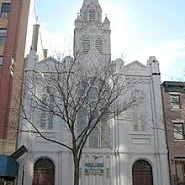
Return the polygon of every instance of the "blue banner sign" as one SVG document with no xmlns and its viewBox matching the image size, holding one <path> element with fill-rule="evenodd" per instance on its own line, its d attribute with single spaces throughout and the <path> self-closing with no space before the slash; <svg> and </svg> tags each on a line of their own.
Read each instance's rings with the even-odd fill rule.
<svg viewBox="0 0 185 185">
<path fill-rule="evenodd" d="M 102 163 L 85 163 L 85 174 L 88 175 L 104 175 L 104 164 Z"/>
</svg>

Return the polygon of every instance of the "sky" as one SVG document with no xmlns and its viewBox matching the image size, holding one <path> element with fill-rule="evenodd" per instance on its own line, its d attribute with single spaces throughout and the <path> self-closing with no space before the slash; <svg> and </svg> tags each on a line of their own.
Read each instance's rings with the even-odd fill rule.
<svg viewBox="0 0 185 185">
<path fill-rule="evenodd" d="M 161 73 L 162 77 L 162 81 L 167 80 L 181 80 L 185 81 L 185 10 L 184 12 L 185 4 L 185 0 L 99 0 L 99 2 L 103 12 L 103 19 L 106 14 L 111 22 L 111 41 L 112 59 L 123 58 L 126 64 L 136 60 L 146 65 L 149 56 L 156 56 L 160 64 Z M 74 22 L 79 12 L 83 2 L 83 0 L 36 0 L 35 5 L 38 21 L 41 25 L 41 34 L 44 47 L 49 49 L 49 54 L 57 53 L 59 52 L 65 55 L 72 53 L 73 45 Z"/>
</svg>

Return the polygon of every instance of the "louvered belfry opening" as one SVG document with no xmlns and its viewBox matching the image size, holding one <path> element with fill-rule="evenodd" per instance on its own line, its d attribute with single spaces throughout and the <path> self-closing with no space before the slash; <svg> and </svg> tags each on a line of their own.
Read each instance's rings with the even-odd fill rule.
<svg viewBox="0 0 185 185">
<path fill-rule="evenodd" d="M 152 166 L 151 168 L 151 165 L 149 163 L 143 160 L 139 160 L 135 162 L 133 166 L 132 171 L 133 185 L 153 185 Z"/>
<path fill-rule="evenodd" d="M 92 22 L 90 21 L 95 21 L 96 16 L 95 15 L 95 10 L 89 10 L 89 21 Z"/>
<path fill-rule="evenodd" d="M 95 42 L 96 48 L 99 52 L 101 55 L 103 52 L 103 42 L 101 38 L 97 38 Z"/>
<path fill-rule="evenodd" d="M 34 172 L 33 185 L 52 185 L 56 184 L 54 183 L 55 177 L 54 179 L 55 175 L 55 167 L 52 161 L 46 158 L 41 158 L 43 159 L 40 159 L 35 163 L 34 168 Z"/>
<path fill-rule="evenodd" d="M 90 39 L 87 37 L 86 36 L 83 40 L 83 53 L 85 53 L 85 54 L 89 52 L 90 50 Z"/>
</svg>

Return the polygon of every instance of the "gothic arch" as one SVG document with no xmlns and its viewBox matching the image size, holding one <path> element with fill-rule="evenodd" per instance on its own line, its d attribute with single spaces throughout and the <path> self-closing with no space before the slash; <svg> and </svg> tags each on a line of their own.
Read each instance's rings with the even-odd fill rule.
<svg viewBox="0 0 185 185">
<path fill-rule="evenodd" d="M 106 104 L 106 96 L 108 96 L 109 90 L 108 92 L 109 88 L 107 84 L 105 87 L 101 87 L 102 83 L 104 83 L 103 81 L 101 82 L 101 80 L 97 79 L 94 82 L 94 79 L 89 79 L 84 81 L 81 85 L 82 89 L 81 88 L 82 94 L 85 92 L 87 93 L 86 98 L 86 104 L 78 110 L 77 118 L 76 127 L 77 125 L 76 132 L 79 137 L 81 132 L 82 133 L 83 129 L 86 127 L 89 120 L 89 115 L 91 115 L 95 107 L 95 110 L 94 114 L 98 115 L 96 116 L 91 120 L 91 124 L 93 124 L 93 122 L 96 122 L 96 118 L 100 115 L 102 110 L 100 105 Z M 86 145 L 87 147 L 96 149 L 99 148 L 110 148 L 111 146 L 111 130 L 108 117 L 110 113 L 107 108 L 107 111 L 103 117 L 99 120 L 100 123 L 96 125 L 96 126 L 89 137 L 88 137 Z M 98 105 L 99 108 L 96 108 L 96 102 L 99 102 Z M 100 89 L 103 88 L 105 89 Z"/>
<path fill-rule="evenodd" d="M 55 183 L 55 166 L 53 162 L 48 158 L 40 158 L 35 162 L 34 166 L 33 183 L 32 185 L 54 185 Z"/>
<path fill-rule="evenodd" d="M 151 161 L 153 160 L 146 158 L 148 157 L 137 157 L 133 159 L 131 163 L 132 167 L 133 166 L 135 162 L 142 160 L 148 162 L 146 163 L 150 164 L 151 167 L 154 168 L 154 164 L 153 166 L 154 161 Z"/>
</svg>

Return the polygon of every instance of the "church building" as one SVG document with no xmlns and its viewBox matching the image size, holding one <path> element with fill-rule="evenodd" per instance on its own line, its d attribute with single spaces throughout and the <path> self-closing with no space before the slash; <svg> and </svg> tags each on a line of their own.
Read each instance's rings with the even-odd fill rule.
<svg viewBox="0 0 185 185">
<path fill-rule="evenodd" d="M 160 84 L 160 72 L 158 60 L 154 56 L 150 56 L 145 66 L 137 61 L 124 65 L 125 71 L 124 77 L 132 86 L 129 93 L 140 99 L 139 103 L 135 103 L 122 114 L 115 118 L 110 129 L 105 130 L 101 126 L 95 136 L 90 136 L 83 151 L 80 163 L 80 185 L 169 185 L 169 173 L 167 151 L 164 126 Z M 19 174 L 17 184 L 36 185 L 73 185 L 73 159 L 70 151 L 58 145 L 44 139 L 38 135 L 32 132 L 20 132 L 19 143 L 20 146 L 25 145 L 28 151 L 20 160 Z M 111 61 L 111 29 L 110 22 L 107 16 L 103 19 L 102 16 L 102 10 L 98 0 L 84 0 L 80 12 L 75 21 L 74 38 L 73 53 L 74 51 L 74 58 L 90 64 L 101 62 L 107 62 Z M 34 90 L 37 85 L 38 76 L 42 76 L 43 71 L 49 73 L 52 65 L 57 61 L 50 57 L 38 62 L 38 54 L 32 50 L 28 56 L 27 64 L 25 70 L 25 80 L 28 75 L 32 77 L 34 82 L 28 86 L 35 93 L 50 93 L 50 89 Z M 67 139 L 67 130 L 57 123 L 51 115 L 48 122 L 43 122 L 43 119 L 35 119 L 36 127 L 48 138 L 62 142 Z M 27 110 L 29 110 L 30 115 L 34 120 L 36 112 L 34 106 L 28 105 Z M 21 128 L 22 131 L 28 128 L 27 120 L 21 119 Z M 115 59 L 113 69 L 119 68 L 120 63 L 125 63 L 120 59 Z M 40 116 L 42 117 L 46 114 L 42 112 Z M 46 96 L 44 96 L 43 102 L 46 100 Z M 24 94 L 29 93 L 25 90 Z M 52 100 L 52 96 L 48 97 Z"/>
</svg>

